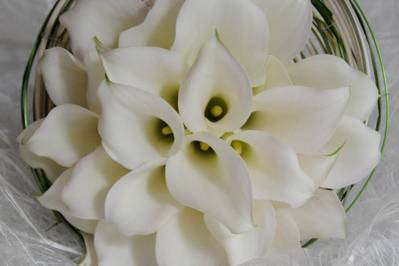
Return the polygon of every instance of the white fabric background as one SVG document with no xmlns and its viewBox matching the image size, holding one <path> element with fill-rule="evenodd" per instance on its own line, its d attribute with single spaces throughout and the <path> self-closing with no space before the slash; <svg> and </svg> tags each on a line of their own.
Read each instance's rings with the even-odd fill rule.
<svg viewBox="0 0 399 266">
<path fill-rule="evenodd" d="M 79 239 L 65 224 L 58 224 L 51 212 L 42 208 L 34 199 L 39 192 L 29 170 L 17 157 L 15 139 L 21 129 L 19 103 L 21 77 L 34 38 L 53 0 L 0 0 L 0 266 L 10 265 L 14 266 L 37 265 L 74 265 L 79 258 L 82 248 L 79 244 Z M 306 257 L 284 258 L 256 263 L 254 265 L 390 265 L 399 265 L 399 123 L 399 39 L 399 0 L 360 0 L 375 30 L 381 46 L 389 77 L 392 103 L 391 113 L 392 125 L 388 147 L 378 171 L 367 192 L 360 202 L 347 217 L 348 239 L 339 241 L 321 241 L 308 251 Z"/>
</svg>

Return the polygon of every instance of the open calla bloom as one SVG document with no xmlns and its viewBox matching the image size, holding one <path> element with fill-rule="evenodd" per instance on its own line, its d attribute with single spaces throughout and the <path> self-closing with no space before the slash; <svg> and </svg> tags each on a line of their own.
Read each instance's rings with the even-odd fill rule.
<svg viewBox="0 0 399 266">
<path fill-rule="evenodd" d="M 324 89 L 335 89 L 341 87 L 349 87 L 351 95 L 345 113 L 350 116 L 363 120 L 367 120 L 376 104 L 378 96 L 377 88 L 373 81 L 371 81 L 367 75 L 352 68 L 342 59 L 334 56 L 326 55 L 319 55 L 310 57 L 297 64 L 292 64 L 288 67 L 289 73 L 294 83 L 300 85 Z"/>
<path fill-rule="evenodd" d="M 61 17 L 62 24 L 67 28 L 71 42 L 71 52 L 59 47 L 46 50 L 39 65 L 49 96 L 56 106 L 46 117 L 33 123 L 18 138 L 22 158 L 33 167 L 43 169 L 54 184 L 38 199 L 43 206 L 61 213 L 74 227 L 89 234 L 84 239 L 91 240 L 98 266 L 156 266 L 238 265 L 254 259 L 300 250 L 302 242 L 313 238 L 343 238 L 345 212 L 335 190 L 361 181 L 374 169 L 380 159 L 380 135 L 363 123 L 369 116 L 376 102 L 377 91 L 372 81 L 365 75 L 353 69 L 341 59 L 325 55 L 292 62 L 308 40 L 312 19 L 310 0 L 156 0 L 152 8 L 136 0 L 99 1 L 81 0 Z"/>
<path fill-rule="evenodd" d="M 252 1 L 240 0 L 205 0 L 201 1 L 193 0 L 186 0 L 181 9 L 177 19 L 176 28 L 176 37 L 172 49 L 181 53 L 186 59 L 191 64 L 195 62 L 199 52 L 203 46 L 214 34 L 215 30 L 219 33 L 221 41 L 243 67 L 253 86 L 257 86 L 263 84 L 265 80 L 265 61 L 267 56 L 268 46 L 269 29 L 266 17 L 262 11 Z M 242 36 L 237 39 L 237 35 Z"/>
<path fill-rule="evenodd" d="M 312 21 L 312 5 L 310 0 L 252 0 L 266 15 L 269 25 L 270 30 L 269 53 L 279 58 L 285 63 L 297 55 L 304 47 L 311 33 Z"/>
<path fill-rule="evenodd" d="M 177 16 L 184 1 L 185 0 L 165 0 L 161 1 L 156 1 L 152 9 L 150 10 L 143 23 L 133 27 L 121 33 L 119 39 L 119 47 L 143 46 L 160 47 L 168 49 L 172 46 L 175 36 L 175 28 Z"/>
<path fill-rule="evenodd" d="M 248 79 L 240 65 L 215 36 L 204 45 L 195 63 L 188 74 L 179 92 L 179 111 L 188 129 L 193 132 L 208 131 L 220 134 L 233 131 L 240 128 L 248 118 L 250 114 L 252 102 L 252 90 Z"/>
</svg>

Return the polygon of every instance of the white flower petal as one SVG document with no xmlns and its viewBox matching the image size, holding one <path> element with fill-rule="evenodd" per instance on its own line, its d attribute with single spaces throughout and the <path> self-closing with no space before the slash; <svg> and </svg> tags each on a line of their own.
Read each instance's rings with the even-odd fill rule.
<svg viewBox="0 0 399 266">
<path fill-rule="evenodd" d="M 296 153 L 293 149 L 277 140 L 267 133 L 259 131 L 241 131 L 231 136 L 226 140 L 230 143 L 237 141 L 242 145 L 241 156 L 246 163 L 252 183 L 253 195 L 254 199 L 259 199 L 270 200 L 288 203 L 293 207 L 299 206 L 312 196 L 313 192 L 316 188 L 310 177 L 301 169 Z"/>
<path fill-rule="evenodd" d="M 97 115 L 77 105 L 65 104 L 53 109 L 44 120 L 41 125 L 36 131 L 26 144 L 28 149 L 33 153 L 39 156 L 50 158 L 60 165 L 66 167 L 71 167 L 84 156 L 94 150 L 100 143 L 100 138 L 97 132 L 98 119 Z"/>
<path fill-rule="evenodd" d="M 267 20 L 262 11 L 250 1 L 244 0 L 204 0 L 200 1 L 192 0 L 186 0 L 182 7 L 177 19 L 176 30 L 176 38 L 171 50 L 180 51 L 191 65 L 194 62 L 201 48 L 212 36 L 217 29 L 223 43 L 227 48 L 243 67 L 253 86 L 258 86 L 264 83 L 265 79 L 265 65 L 269 33 Z"/>
<path fill-rule="evenodd" d="M 337 154 L 337 159 L 328 176 L 321 186 L 328 188 L 341 188 L 358 182 L 367 177 L 376 166 L 380 160 L 381 155 L 379 147 L 381 141 L 381 137 L 379 133 L 369 128 L 359 120 L 349 117 L 344 117 L 330 142 L 323 148 L 326 152 L 330 152 L 338 147 L 342 146 L 342 148 Z"/>
<path fill-rule="evenodd" d="M 264 85 L 254 88 L 255 90 L 254 89 L 255 94 L 257 94 L 265 90 L 271 89 L 277 87 L 291 86 L 293 84 L 286 68 L 279 59 L 271 55 L 269 55 L 267 60 L 266 67 L 266 81 Z"/>
<path fill-rule="evenodd" d="M 301 249 L 300 237 L 300 233 L 297 225 L 291 216 L 283 211 L 279 210 L 276 210 L 276 219 L 277 225 L 274 239 L 271 247 L 267 254 L 285 254 L 289 252 L 293 252 Z"/>
<path fill-rule="evenodd" d="M 232 232 L 239 233 L 247 231 L 253 228 L 252 211 L 252 197 L 250 180 L 244 163 L 241 159 L 224 141 L 219 139 L 208 133 L 197 133 L 187 137 L 186 145 L 175 155 L 169 158 L 166 165 L 166 179 L 169 190 L 174 198 L 182 204 L 206 213 L 217 219 L 228 227 Z M 209 150 L 205 152 L 201 151 L 198 147 L 197 143 L 202 143 L 209 146 Z"/>
<path fill-rule="evenodd" d="M 312 5 L 310 0 L 253 0 L 253 2 L 263 10 L 269 23 L 270 33 L 270 54 L 276 56 L 286 62 L 296 56 L 304 47 L 310 36 L 313 18 L 312 11 Z"/>
<path fill-rule="evenodd" d="M 61 198 L 61 194 L 63 189 L 65 185 L 69 180 L 72 173 L 72 169 L 68 169 L 62 173 L 62 174 L 44 194 L 37 199 L 41 204 L 43 206 L 49 209 L 55 210 L 61 213 L 65 217 L 67 221 L 80 230 L 87 233 L 94 233 L 95 228 L 98 221 L 93 220 L 89 220 L 77 218 L 71 215 L 67 207 L 64 203 Z"/>
<path fill-rule="evenodd" d="M 85 246 L 85 254 L 86 252 L 84 259 L 79 263 L 83 266 L 85 266 L 98 265 L 97 260 L 97 258 L 94 246 L 94 240 L 93 235 L 85 233 L 82 233 L 82 236 L 84 240 Z"/>
<path fill-rule="evenodd" d="M 160 1 L 156 1 L 154 5 L 148 13 L 143 23 L 127 30 L 121 33 L 119 39 L 119 47 L 140 46 L 145 46 L 160 47 L 168 49 L 172 46 L 175 36 L 176 19 L 184 0 L 162 0 Z"/>
<path fill-rule="evenodd" d="M 112 50 L 102 54 L 102 61 L 108 77 L 111 81 L 120 84 L 131 86 L 142 89 L 160 96 L 174 106 L 177 102 L 177 96 L 180 85 L 185 75 L 186 70 L 186 66 L 182 58 L 178 53 L 164 49 L 152 47 L 133 47 L 129 48 L 123 48 Z"/>
<path fill-rule="evenodd" d="M 212 131 L 216 133 L 221 133 L 238 129 L 243 125 L 250 115 L 252 95 L 252 89 L 246 76 L 239 64 L 219 41 L 215 36 L 208 41 L 201 51 L 196 62 L 184 82 L 179 92 L 179 111 L 188 129 L 193 132 L 206 131 Z M 213 99 L 217 99 L 224 102 L 220 103 L 224 110 L 224 116 L 219 119 L 210 121 L 206 114 L 208 106 Z"/>
<path fill-rule="evenodd" d="M 41 125 L 44 120 L 45 119 L 41 119 L 36 121 L 30 125 L 18 136 L 17 141 L 19 145 L 19 155 L 27 164 L 33 168 L 42 169 L 45 173 L 47 177 L 50 181 L 54 182 L 58 176 L 66 169 L 53 161 L 47 158 L 39 156 L 31 152 L 29 148 L 26 144 L 34 134 Z"/>
<path fill-rule="evenodd" d="M 285 212 L 291 216 L 299 228 L 301 240 L 308 240 L 314 238 L 345 238 L 345 226 L 344 222 L 345 218 L 345 211 L 339 199 L 334 191 L 325 190 L 319 189 L 307 203 L 296 209 L 281 209 L 282 212 Z"/>
<path fill-rule="evenodd" d="M 99 147 L 92 153 L 80 160 L 74 168 L 71 176 L 64 188 L 61 195 L 63 201 L 67 206 L 71 214 L 71 215 L 84 219 L 104 219 L 105 199 L 108 192 L 114 183 L 121 177 L 127 173 L 127 170 L 115 162 L 111 160 L 102 147 Z"/>
<path fill-rule="evenodd" d="M 55 105 L 59 105 L 69 103 L 79 105 L 86 108 L 87 77 L 87 75 L 83 65 L 71 54 L 66 49 L 59 47 L 55 47 L 45 51 L 40 60 L 39 65 L 43 78 L 47 93 Z"/>
<path fill-rule="evenodd" d="M 102 138 L 103 145 L 110 157 L 124 166 L 129 169 L 133 169 L 139 166 L 152 161 L 160 160 L 177 152 L 180 148 L 184 141 L 184 129 L 179 117 L 175 110 L 161 98 L 152 94 L 136 88 L 127 86 L 114 84 L 109 82 L 103 82 L 99 90 L 99 95 L 102 105 L 102 114 L 99 125 L 99 131 Z M 171 133 L 166 135 L 162 134 L 162 130 L 167 126 Z"/>
<path fill-rule="evenodd" d="M 129 28 L 143 21 L 148 9 L 142 1 L 132 0 L 80 0 L 70 9 L 60 17 L 60 21 L 67 29 L 71 39 L 71 44 L 74 55 L 83 60 L 86 55 L 94 37 L 98 37 L 106 46 L 116 46 L 118 38 L 120 32 Z"/>
<path fill-rule="evenodd" d="M 98 266 L 154 266 L 158 265 L 156 261 L 155 252 L 155 235 L 127 237 L 122 234 L 111 224 L 104 221 L 100 221 L 96 229 L 94 237 L 94 244 L 97 255 Z"/>
<path fill-rule="evenodd" d="M 108 194 L 105 207 L 106 215 L 106 219 L 111 222 L 125 235 L 147 235 L 155 232 L 168 221 L 170 217 L 174 216 L 179 209 L 179 205 L 171 196 L 166 186 L 165 179 L 165 171 L 164 166 L 157 166 L 146 169 L 140 169 L 132 171 L 117 182 L 112 188 Z"/>
<path fill-rule="evenodd" d="M 99 55 L 97 51 L 93 42 L 91 47 L 88 53 L 85 57 L 84 62 L 86 68 L 88 81 L 88 85 L 86 98 L 87 100 L 87 104 L 90 110 L 99 114 L 101 113 L 101 106 L 100 101 L 98 95 L 98 89 L 100 85 L 105 79 L 105 72 Z"/>
<path fill-rule="evenodd" d="M 203 216 L 208 229 L 211 233 L 220 243 L 226 251 L 230 265 L 238 265 L 253 259 L 262 257 L 270 247 L 275 235 L 276 223 L 274 207 L 268 201 L 257 201 L 254 205 L 254 215 L 257 226 L 253 230 L 240 234 L 232 234 L 229 229 L 215 219 L 207 215 Z"/>
<path fill-rule="evenodd" d="M 334 165 L 337 159 L 337 154 L 333 154 L 329 155 L 298 155 L 299 162 L 301 167 L 307 175 L 311 177 L 316 187 L 319 187 L 326 179 Z"/>
<path fill-rule="evenodd" d="M 158 264 L 164 266 L 219 266 L 227 264 L 226 257 L 223 249 L 211 235 L 208 231 L 203 220 L 202 214 L 193 210 L 186 208 L 181 211 L 157 232 L 156 239 L 156 255 Z"/>
<path fill-rule="evenodd" d="M 376 85 L 368 76 L 361 72 L 354 69 L 350 66 L 342 59 L 338 57 L 330 55 L 319 55 L 310 57 L 296 64 L 290 64 L 288 69 L 294 84 L 324 89 L 335 89 L 343 87 L 349 87 L 351 91 L 351 94 L 345 114 L 363 120 L 367 119 L 375 107 L 378 96 L 378 91 Z"/>
<path fill-rule="evenodd" d="M 294 148 L 298 153 L 311 154 L 319 150 L 327 142 L 334 132 L 344 112 L 349 96 L 349 88 L 344 88 L 333 90 L 324 90 L 313 88 L 295 86 L 290 87 L 280 87 L 265 91 L 254 97 L 254 112 L 247 123 L 243 128 L 250 129 L 265 130 L 278 139 Z"/>
</svg>

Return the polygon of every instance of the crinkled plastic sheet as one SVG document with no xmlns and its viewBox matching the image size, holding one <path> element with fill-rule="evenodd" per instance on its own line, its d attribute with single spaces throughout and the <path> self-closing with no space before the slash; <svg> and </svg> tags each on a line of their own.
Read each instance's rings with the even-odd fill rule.
<svg viewBox="0 0 399 266">
<path fill-rule="evenodd" d="M 20 82 L 24 65 L 36 33 L 53 0 L 0 0 L 0 265 L 22 266 L 27 265 L 75 265 L 84 249 L 80 237 L 67 225 L 59 222 L 52 212 L 41 207 L 35 199 L 39 192 L 29 169 L 18 157 L 16 149 L 15 139 L 20 131 L 19 96 Z M 347 240 L 338 240 L 320 241 L 302 253 L 289 256 L 275 257 L 253 262 L 247 265 L 276 265 L 281 266 L 302 265 L 345 265 L 352 266 L 399 265 L 399 137 L 399 126 L 397 122 L 399 117 L 399 39 L 399 0 L 362 0 L 360 2 L 373 25 L 381 45 L 385 63 L 390 78 L 392 107 L 391 112 L 392 125 L 388 147 L 374 179 L 359 203 L 352 209 L 347 218 Z"/>
</svg>

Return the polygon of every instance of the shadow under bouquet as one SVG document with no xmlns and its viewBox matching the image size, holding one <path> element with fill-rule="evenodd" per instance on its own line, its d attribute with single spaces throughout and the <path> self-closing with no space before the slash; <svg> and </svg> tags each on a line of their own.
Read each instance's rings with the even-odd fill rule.
<svg viewBox="0 0 399 266">
<path fill-rule="evenodd" d="M 84 236 L 88 253 L 81 265 L 121 266 L 182 265 L 237 265 L 270 256 L 300 252 L 317 238 L 345 238 L 345 211 L 351 208 L 367 184 L 362 187 L 349 205 L 344 204 L 354 185 L 368 177 L 379 162 L 389 122 L 382 127 L 382 108 L 380 103 L 376 129 L 366 124 L 381 97 L 376 61 L 372 60 L 376 82 L 370 78 L 368 57 L 364 53 L 364 39 L 373 44 L 367 32 L 351 46 L 342 26 L 330 9 L 335 6 L 321 1 L 298 0 L 158 0 L 153 3 L 134 0 L 78 0 L 57 2 L 42 28 L 27 68 L 22 97 L 24 130 L 18 138 L 21 157 L 34 169 L 44 194 L 37 199 L 44 207 L 57 211 Z M 33 124 L 29 125 L 28 82 L 34 58 L 38 58 Z M 368 24 L 355 0 L 334 8 L 349 7 L 360 28 L 366 30 Z"/>
</svg>

